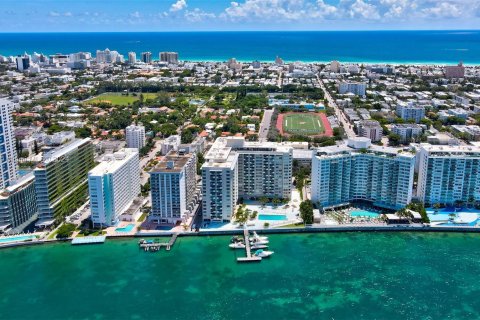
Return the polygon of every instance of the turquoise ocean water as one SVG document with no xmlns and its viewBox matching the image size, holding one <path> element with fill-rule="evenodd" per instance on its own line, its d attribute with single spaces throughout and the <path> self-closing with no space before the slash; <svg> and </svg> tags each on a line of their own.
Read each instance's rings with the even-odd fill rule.
<svg viewBox="0 0 480 320">
<path fill-rule="evenodd" d="M 336 234 L 270 235 L 270 248 L 276 252 L 270 259 L 255 264 L 237 264 L 234 259 L 242 253 L 228 248 L 229 237 L 201 237 L 179 238 L 171 252 L 146 253 L 138 249 L 137 240 L 109 240 L 103 245 L 75 246 L 65 243 L 0 250 L 0 319 L 7 319 L 281 319 L 480 319 L 480 285 L 478 278 L 480 267 L 480 236 L 475 234 L 367 233 L 340 233 Z"/>
<path fill-rule="evenodd" d="M 480 64 L 480 31 L 476 30 L 470 31 L 394 31 L 282 32 L 195 32 L 151 33 L 147 32 L 119 33 L 0 33 L 0 55 L 16 55 L 25 52 L 36 52 L 48 54 L 87 51 L 94 53 L 98 48 L 116 50 L 125 55 L 130 51 L 136 51 L 138 58 L 141 51 L 151 51 L 156 59 L 159 51 L 178 51 L 181 60 L 212 60 L 225 61 L 230 58 L 234 57 L 242 61 L 251 61 L 257 59 L 263 61 L 273 61 L 277 55 L 288 61 L 330 61 L 335 59 L 346 62 L 439 63 L 457 63 L 461 60 L 468 64 Z"/>
</svg>

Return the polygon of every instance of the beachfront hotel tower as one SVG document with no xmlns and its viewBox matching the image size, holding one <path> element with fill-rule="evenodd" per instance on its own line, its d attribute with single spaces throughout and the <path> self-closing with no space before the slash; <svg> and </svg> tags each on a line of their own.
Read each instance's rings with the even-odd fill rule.
<svg viewBox="0 0 480 320">
<path fill-rule="evenodd" d="M 452 146 L 440 145 L 420 144 L 418 152 L 418 179 L 417 196 L 428 206 L 437 204 L 446 205 L 463 205 L 477 203 L 480 201 L 480 147 L 472 146 Z"/>
<path fill-rule="evenodd" d="M 311 193 L 312 201 L 317 205 L 323 208 L 341 206 L 358 201 L 367 202 L 379 207 L 397 209 L 404 207 L 411 201 L 412 195 L 415 160 L 415 155 L 409 152 L 405 152 L 400 149 L 372 145 L 370 140 L 366 138 L 352 138 L 342 145 L 318 148 L 312 160 L 312 172 Z"/>
<path fill-rule="evenodd" d="M 182 221 L 192 213 L 199 196 L 196 190 L 196 174 L 197 158 L 195 153 L 190 153 L 183 149 L 176 151 L 172 151 L 167 154 L 164 159 L 157 164 L 150 172 L 151 197 L 152 209 L 150 219 L 160 223 L 175 224 Z"/>
<path fill-rule="evenodd" d="M 230 221 L 238 199 L 256 199 L 264 197 L 270 198 L 287 199 L 291 198 L 292 184 L 292 166 L 293 148 L 287 145 L 270 142 L 261 143 L 245 141 L 242 137 L 217 138 L 206 156 L 206 161 L 202 167 L 203 219 L 207 221 L 211 220 L 220 221 Z"/>
<path fill-rule="evenodd" d="M 82 204 L 86 201 L 88 194 L 87 173 L 95 166 L 94 157 L 94 149 L 90 138 L 73 140 L 69 143 L 44 154 L 43 161 L 34 169 L 35 183 L 35 192 L 37 203 L 39 221 L 36 222 L 36 226 L 43 227 L 47 227 L 55 223 L 64 219 L 64 217 L 72 213 Z"/>
<path fill-rule="evenodd" d="M 91 218 L 94 225 L 102 227 L 115 225 L 118 221 L 119 216 L 125 212 L 132 204 L 134 200 L 140 193 L 140 173 L 139 154 L 137 149 L 133 148 L 126 148 L 112 154 L 108 154 L 104 156 L 99 164 L 88 173 L 88 181 L 90 200 Z"/>
<path fill-rule="evenodd" d="M 15 138 L 13 128 L 13 121 L 12 117 L 13 103 L 5 99 L 0 99 L 0 175 L 0 190 L 10 185 L 13 181 L 17 179 L 17 155 L 15 145 Z"/>
</svg>

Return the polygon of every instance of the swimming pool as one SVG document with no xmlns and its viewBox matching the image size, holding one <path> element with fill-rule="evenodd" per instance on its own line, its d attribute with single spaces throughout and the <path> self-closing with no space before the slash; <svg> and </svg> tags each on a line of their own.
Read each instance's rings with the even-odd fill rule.
<svg viewBox="0 0 480 320">
<path fill-rule="evenodd" d="M 265 220 L 280 221 L 287 220 L 287 219 L 286 215 L 277 215 L 265 214 L 261 214 L 258 216 L 258 220 Z"/>
<path fill-rule="evenodd" d="M 26 236 L 18 236 L 14 237 L 0 238 L 0 243 L 16 242 L 23 241 L 32 240 L 36 238 L 36 236 L 32 235 L 28 235 Z"/>
<path fill-rule="evenodd" d="M 459 208 L 448 207 L 439 209 L 431 208 L 427 208 L 426 211 L 429 218 L 431 222 L 444 222 L 448 221 L 450 225 L 458 224 L 450 220 L 457 220 L 459 217 L 468 218 L 470 224 L 474 222 L 470 220 L 475 220 L 475 214 L 477 215 L 477 219 L 480 215 L 480 210 L 465 208 Z M 474 225 L 477 223 L 475 221 Z"/>
<path fill-rule="evenodd" d="M 135 224 L 128 224 L 127 226 L 119 228 L 116 228 L 115 231 L 120 232 L 131 232 L 135 226 Z"/>
<path fill-rule="evenodd" d="M 379 215 L 379 213 L 374 212 L 366 210 L 354 210 L 350 212 L 350 216 L 353 217 L 364 217 L 377 218 Z"/>
</svg>

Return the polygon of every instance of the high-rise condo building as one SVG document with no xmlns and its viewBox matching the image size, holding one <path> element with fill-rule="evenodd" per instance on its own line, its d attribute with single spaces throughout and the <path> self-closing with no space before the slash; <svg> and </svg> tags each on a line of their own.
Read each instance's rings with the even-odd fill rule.
<svg viewBox="0 0 480 320">
<path fill-rule="evenodd" d="M 199 195 L 196 192 L 196 170 L 197 158 L 195 153 L 189 153 L 182 149 L 177 151 L 172 151 L 150 171 L 151 199 L 152 206 L 151 219 L 163 223 L 175 224 L 180 221 L 182 221 L 192 213 Z"/>
<path fill-rule="evenodd" d="M 137 125 L 133 124 L 129 126 L 125 129 L 126 140 L 127 148 L 136 148 L 139 150 L 145 146 L 145 139 L 146 141 L 145 132 L 145 127 L 140 123 Z"/>
<path fill-rule="evenodd" d="M 0 188 L 4 188 L 10 185 L 17 177 L 17 155 L 15 145 L 15 138 L 13 128 L 13 121 L 12 117 L 13 103 L 5 99 L 0 99 L 0 158 L 1 162 L 0 171 Z"/>
<path fill-rule="evenodd" d="M 37 211 L 37 207 L 35 195 L 34 181 L 34 177 L 33 173 L 29 173 L 11 184 L 10 186 L 0 191 L 0 233 L 4 233 L 8 231 L 12 231 L 16 233 L 20 232 L 31 222 L 36 218 Z"/>
<path fill-rule="evenodd" d="M 409 152 L 404 152 L 400 149 L 372 145 L 368 138 L 353 138 L 343 145 L 318 148 L 312 162 L 311 190 L 312 200 L 315 204 L 324 208 L 344 205 L 358 201 L 365 201 L 379 207 L 398 209 L 404 207 L 411 201 L 415 161 L 415 155 Z"/>
<path fill-rule="evenodd" d="M 480 147 L 472 146 L 455 146 L 439 145 L 421 144 L 418 151 L 418 180 L 417 195 L 427 206 L 436 204 L 455 205 L 459 205 L 476 202 L 480 201 Z"/>
<path fill-rule="evenodd" d="M 94 225 L 99 226 L 112 226 L 116 224 L 120 215 L 124 213 L 132 204 L 134 200 L 140 193 L 140 169 L 138 149 L 132 148 L 126 148 L 115 153 L 106 155 L 102 159 L 99 165 L 88 172 L 88 181 L 90 198 L 91 218 Z"/>
<path fill-rule="evenodd" d="M 254 199 L 263 197 L 272 198 L 289 199 L 291 195 L 292 162 L 293 149 L 291 146 L 269 142 L 265 143 L 249 142 L 242 138 L 233 137 L 229 138 L 218 138 L 205 157 L 206 161 L 202 167 L 203 220 L 230 221 L 238 198 L 249 199 Z"/>
<path fill-rule="evenodd" d="M 137 59 L 136 57 L 136 53 L 134 52 L 129 52 L 128 55 L 128 63 L 131 64 L 135 64 Z"/>
<path fill-rule="evenodd" d="M 95 165 L 94 158 L 94 148 L 89 137 L 84 139 L 78 139 L 45 154 L 42 162 L 34 169 L 35 183 L 35 191 L 39 215 L 39 220 L 36 224 L 37 226 L 46 227 L 64 219 L 64 217 L 72 213 L 82 204 L 86 201 L 88 194 L 88 185 L 87 181 L 88 173 Z"/>
<path fill-rule="evenodd" d="M 152 62 L 152 56 L 151 52 L 142 52 L 141 55 L 141 61 L 144 63 L 148 64 Z"/>
<path fill-rule="evenodd" d="M 161 52 L 159 56 L 161 62 L 166 62 L 170 64 L 177 64 L 178 62 L 178 53 L 176 52 Z"/>
<path fill-rule="evenodd" d="M 15 59 L 16 65 L 18 71 L 25 71 L 29 69 L 30 68 L 31 60 L 29 55 L 25 54 L 21 56 L 17 56 Z"/>
<path fill-rule="evenodd" d="M 102 50 L 97 50 L 96 53 L 96 62 L 99 63 L 105 63 L 107 64 L 121 62 L 122 59 L 117 51 L 112 51 L 107 48 L 108 49 Z"/>
</svg>

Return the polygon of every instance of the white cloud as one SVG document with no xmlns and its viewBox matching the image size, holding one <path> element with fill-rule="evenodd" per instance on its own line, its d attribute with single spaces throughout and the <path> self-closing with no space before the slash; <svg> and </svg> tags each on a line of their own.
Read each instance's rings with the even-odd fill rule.
<svg viewBox="0 0 480 320">
<path fill-rule="evenodd" d="M 187 10 L 184 15 L 187 20 L 191 22 L 199 22 L 208 19 L 212 19 L 216 17 L 217 16 L 213 13 L 206 12 L 196 7 L 193 11 Z"/>
<path fill-rule="evenodd" d="M 336 13 L 337 9 L 335 6 L 326 4 L 323 0 L 317 0 L 316 2 L 312 2 L 305 0 L 246 0 L 242 3 L 236 2 L 231 2 L 229 7 L 227 7 L 220 17 L 234 21 L 245 20 L 253 20 L 257 19 L 262 20 L 282 20 L 295 21 L 305 19 L 324 18 Z"/>
<path fill-rule="evenodd" d="M 436 5 L 437 6 L 422 9 L 422 11 L 427 17 L 434 18 L 457 18 L 461 16 L 462 12 L 462 11 L 457 5 L 457 4 L 450 2 L 441 2 Z"/>
<path fill-rule="evenodd" d="M 137 11 L 136 11 L 132 13 L 131 12 L 129 16 L 132 18 L 136 18 L 137 19 L 141 18 L 141 14 Z"/>
<path fill-rule="evenodd" d="M 73 16 L 71 12 L 65 12 L 64 15 L 65 17 L 69 17 Z"/>
<path fill-rule="evenodd" d="M 60 16 L 60 13 L 59 13 L 55 11 L 50 11 L 49 14 L 49 16 L 53 17 L 57 17 Z"/>
<path fill-rule="evenodd" d="M 359 18 L 369 20 L 376 20 L 380 18 L 380 15 L 376 6 L 370 3 L 365 2 L 362 0 L 356 0 L 350 7 L 349 14 L 351 18 Z"/>
<path fill-rule="evenodd" d="M 170 10 L 171 12 L 175 12 L 180 11 L 186 8 L 187 6 L 186 0 L 177 0 L 176 2 L 171 5 Z"/>
</svg>

